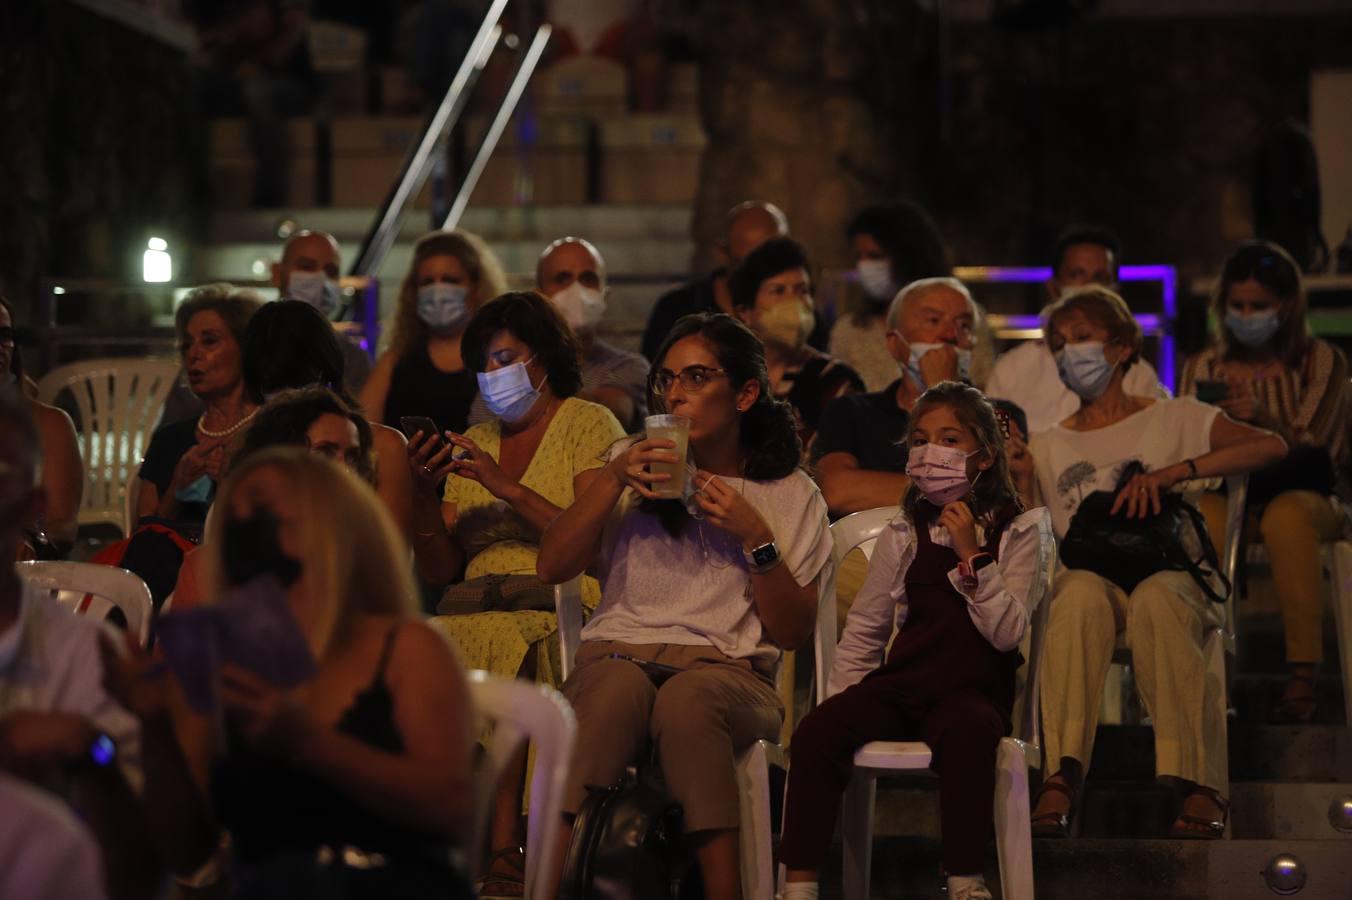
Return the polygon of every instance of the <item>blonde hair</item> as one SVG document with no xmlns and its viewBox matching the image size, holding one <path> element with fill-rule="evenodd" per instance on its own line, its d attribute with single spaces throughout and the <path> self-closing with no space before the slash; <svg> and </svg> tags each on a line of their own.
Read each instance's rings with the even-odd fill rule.
<svg viewBox="0 0 1352 900">
<path fill-rule="evenodd" d="M 407 565 L 407 551 L 387 511 L 372 489 L 352 473 L 328 459 L 298 447 L 275 447 L 255 453 L 239 465 L 222 484 L 214 503 L 218 516 L 230 514 L 234 492 L 250 474 L 268 467 L 279 469 L 299 511 L 300 561 L 315 596 L 331 600 L 323 605 L 316 633 L 306 635 L 320 659 L 347 636 L 354 621 L 361 615 L 387 615 L 403 618 L 418 617 L 417 593 Z M 205 577 L 208 597 L 219 597 L 225 587 L 222 542 L 218 537 L 208 542 Z"/>
<path fill-rule="evenodd" d="M 398 294 L 388 345 L 396 358 L 401 357 L 415 345 L 428 339 L 429 330 L 417 314 L 418 269 L 425 260 L 439 256 L 449 256 L 458 260 L 465 270 L 470 282 L 468 286 L 476 299 L 470 312 L 507 291 L 507 280 L 502 265 L 485 241 L 469 231 L 451 231 L 435 231 L 421 237 L 414 246 L 413 257 Z"/>
</svg>

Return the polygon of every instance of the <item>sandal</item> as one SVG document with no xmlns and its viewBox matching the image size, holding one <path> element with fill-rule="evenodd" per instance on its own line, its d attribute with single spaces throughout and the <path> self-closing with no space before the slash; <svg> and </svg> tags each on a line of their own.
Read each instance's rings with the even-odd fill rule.
<svg viewBox="0 0 1352 900">
<path fill-rule="evenodd" d="M 1292 683 L 1308 686 L 1309 693 L 1305 695 L 1284 696 L 1269 710 L 1269 720 L 1275 724 L 1296 725 L 1307 725 L 1312 721 L 1317 711 L 1317 701 L 1315 693 L 1316 675 L 1294 674 L 1289 675 L 1288 690 Z"/>
<path fill-rule="evenodd" d="M 1035 814 L 1031 817 L 1031 836 L 1037 838 L 1068 838 L 1074 816 L 1076 797 L 1075 792 L 1067 785 L 1061 782 L 1048 780 L 1043 782 L 1034 800 L 1033 809 L 1037 808 L 1047 793 L 1059 793 L 1068 798 L 1069 804 L 1066 812 L 1054 812 Z"/>
<path fill-rule="evenodd" d="M 525 872 L 524 847 L 508 847 L 494 852 L 488 859 L 485 873 L 475 880 L 478 898 L 520 898 L 524 896 L 524 876 Z M 514 872 L 498 872 L 492 871 L 493 866 L 500 862 L 505 863 Z"/>
<path fill-rule="evenodd" d="M 1220 811 L 1220 818 L 1207 818 L 1184 813 L 1181 810 L 1170 832 L 1170 838 L 1185 840 L 1217 840 L 1223 838 L 1228 822 L 1230 807 L 1229 801 L 1213 788 L 1197 785 L 1188 797 L 1202 795 L 1209 799 Z"/>
</svg>

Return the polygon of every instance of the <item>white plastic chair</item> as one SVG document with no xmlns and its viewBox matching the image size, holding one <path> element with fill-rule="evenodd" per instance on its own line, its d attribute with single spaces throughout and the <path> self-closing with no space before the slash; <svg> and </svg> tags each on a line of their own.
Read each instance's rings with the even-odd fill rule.
<svg viewBox="0 0 1352 900">
<path fill-rule="evenodd" d="M 747 748 L 734 763 L 738 787 L 740 818 L 739 850 L 741 862 L 742 896 L 748 900 L 773 900 L 775 893 L 775 875 L 769 768 L 774 766 L 782 770 L 787 768 L 786 753 L 780 745 L 760 739 Z M 572 672 L 575 653 L 579 645 L 582 616 L 579 579 L 555 587 L 556 611 L 559 623 L 561 666 L 565 678 Z M 819 619 L 828 612 L 834 628 L 834 591 L 832 570 L 824 580 L 819 600 Z M 782 671 L 779 677 L 792 677 Z M 786 709 L 786 717 L 793 714 Z"/>
<path fill-rule="evenodd" d="M 1352 725 L 1352 541 L 1338 540 L 1323 544 L 1321 551 L 1323 568 L 1330 578 L 1344 699 L 1346 722 Z M 1232 594 L 1239 592 L 1238 575 L 1240 553 L 1244 551 L 1247 563 L 1265 566 L 1269 561 L 1266 549 L 1260 542 L 1244 544 L 1243 529 L 1246 519 L 1247 475 L 1227 478 L 1228 506 L 1227 540 L 1222 564 L 1233 586 Z M 1233 604 L 1228 606 L 1230 631 L 1233 635 Z M 1233 636 L 1230 649 L 1233 654 Z"/>
<path fill-rule="evenodd" d="M 28 584 L 49 591 L 52 597 L 77 613 L 103 619 L 112 607 L 117 607 L 126 618 L 128 631 L 137 637 L 143 647 L 147 644 L 153 612 L 151 593 L 145 583 L 135 574 L 125 569 L 90 563 L 59 561 L 29 561 L 16 564 L 16 573 Z M 92 595 L 92 602 L 85 602 L 86 595 Z"/>
<path fill-rule="evenodd" d="M 479 670 L 468 672 L 469 688 L 479 722 L 495 725 L 486 756 L 487 776 L 476 780 L 474 839 L 470 845 L 474 859 L 478 857 L 497 784 L 504 769 L 524 740 L 534 743 L 535 758 L 528 811 L 524 885 L 524 896 L 530 900 L 545 900 L 553 895 L 556 886 L 547 882 L 557 862 L 562 802 L 575 745 L 576 722 L 572 709 L 562 695 L 550 687 L 520 680 L 503 678 Z"/>
<path fill-rule="evenodd" d="M 1033 585 L 1030 604 L 1035 609 L 1024 647 L 1028 665 L 1022 710 L 1015 737 L 1002 738 L 998 749 L 995 800 L 995 825 L 1002 894 L 1008 900 L 1033 900 L 1034 894 L 1028 779 L 1028 767 L 1041 765 L 1040 732 L 1037 697 L 1042 639 L 1049 609 L 1051 575 L 1055 562 L 1054 540 L 1046 533 L 1038 570 L 1045 576 Z M 888 772 L 929 770 L 931 750 L 924 742 L 870 742 L 855 753 L 853 777 L 844 797 L 842 817 L 844 895 L 847 900 L 864 900 L 870 896 L 872 833 L 877 777 Z M 869 557 L 878 536 L 899 510 L 896 506 L 855 513 L 832 524 L 837 562 L 857 547 Z M 818 697 L 824 700 L 835 649 L 834 609 L 831 616 L 819 616 L 818 653 Z"/>
<path fill-rule="evenodd" d="M 46 374 L 39 382 L 39 400 L 53 405 L 64 390 L 72 394 L 78 411 L 79 443 L 85 467 L 86 481 L 78 522 L 84 524 L 115 523 L 129 533 L 129 509 L 133 515 L 135 499 L 127 499 L 127 484 L 137 470 L 168 395 L 177 380 L 180 364 L 174 359 L 109 358 L 84 361 L 61 366 Z"/>
</svg>

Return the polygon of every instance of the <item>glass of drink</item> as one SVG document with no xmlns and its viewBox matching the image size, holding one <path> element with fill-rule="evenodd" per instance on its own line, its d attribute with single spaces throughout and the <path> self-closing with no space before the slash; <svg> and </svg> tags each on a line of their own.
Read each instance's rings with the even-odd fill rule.
<svg viewBox="0 0 1352 900">
<path fill-rule="evenodd" d="M 687 451 L 690 420 L 684 416 L 666 415 L 653 415 L 645 419 L 646 434 L 648 439 L 671 440 L 677 446 L 671 451 L 678 458 L 675 463 L 655 462 L 648 464 L 653 474 L 670 474 L 670 480 L 652 484 L 652 489 L 659 497 L 667 499 L 679 499 L 683 496 L 687 473 Z"/>
</svg>

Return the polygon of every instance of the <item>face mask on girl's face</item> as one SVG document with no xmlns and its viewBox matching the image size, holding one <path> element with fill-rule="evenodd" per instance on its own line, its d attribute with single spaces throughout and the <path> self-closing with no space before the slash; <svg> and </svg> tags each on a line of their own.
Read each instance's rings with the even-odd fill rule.
<svg viewBox="0 0 1352 900">
<path fill-rule="evenodd" d="M 300 576 L 302 566 L 299 561 L 285 554 L 280 546 L 279 521 L 271 511 L 259 507 L 247 518 L 231 520 L 225 524 L 222 536 L 222 558 L 225 580 L 229 586 L 243 585 L 262 575 L 273 574 L 284 588 L 294 584 Z"/>
<path fill-rule="evenodd" d="M 926 443 L 912 448 L 909 454 L 906 473 L 930 503 L 939 507 L 958 501 L 971 492 L 974 483 L 967 476 L 967 458 L 981 451 L 964 452 L 958 448 Z"/>
<path fill-rule="evenodd" d="M 805 304 L 797 300 L 783 300 L 759 315 L 759 330 L 764 341 L 791 350 L 797 350 L 805 345 L 815 323 L 812 313 Z"/>
<path fill-rule="evenodd" d="M 468 320 L 467 291 L 463 285 L 437 282 L 420 286 L 417 291 L 417 315 L 431 330 L 443 332 L 453 331 Z"/>
<path fill-rule="evenodd" d="M 910 354 L 905 366 L 906 370 L 912 377 L 922 392 L 930 387 L 925 381 L 921 374 L 920 363 L 921 358 L 931 351 L 944 347 L 945 343 L 927 343 L 915 342 L 910 344 Z M 971 349 L 956 348 L 957 356 L 957 376 L 959 381 L 968 381 L 970 377 L 970 372 L 972 353 Z"/>
<path fill-rule="evenodd" d="M 1225 325 L 1233 336 L 1243 345 L 1252 348 L 1258 348 L 1267 344 L 1281 327 L 1277 310 L 1273 309 L 1241 315 L 1233 311 L 1227 311 L 1225 318 Z"/>
<path fill-rule="evenodd" d="M 526 366 L 527 362 L 517 362 L 492 371 L 480 372 L 477 376 L 480 392 L 491 412 L 503 421 L 510 424 L 518 421 L 525 416 L 541 396 L 539 388 L 532 385 Z M 540 387 L 544 385 L 546 377 L 542 379 Z"/>
<path fill-rule="evenodd" d="M 860 259 L 855 267 L 860 285 L 869 298 L 875 301 L 891 301 L 900 288 L 892 279 L 891 261 L 887 259 Z"/>
<path fill-rule="evenodd" d="M 1105 343 L 1096 341 L 1064 345 L 1054 356 L 1060 377 L 1064 385 L 1081 398 L 1087 400 L 1096 400 L 1106 391 L 1117 364 L 1108 362 L 1104 353 Z"/>
</svg>

